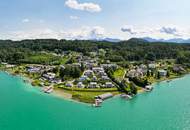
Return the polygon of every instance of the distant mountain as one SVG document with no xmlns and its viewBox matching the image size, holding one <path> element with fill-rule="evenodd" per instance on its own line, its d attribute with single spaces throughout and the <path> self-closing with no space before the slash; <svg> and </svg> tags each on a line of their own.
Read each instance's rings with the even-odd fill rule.
<svg viewBox="0 0 190 130">
<path fill-rule="evenodd" d="M 146 38 L 141 38 L 150 42 L 167 42 L 180 43 L 190 43 L 190 39 L 184 39 L 180 38 L 168 39 L 167 40 L 163 39 L 155 39 L 148 37 L 144 37 Z"/>
<path fill-rule="evenodd" d="M 102 41 L 115 42 L 117 42 L 115 43 L 122 41 L 119 39 L 115 39 L 117 38 L 113 39 L 115 38 L 106 38 L 102 39 Z"/>
<path fill-rule="evenodd" d="M 96 39 L 91 39 L 89 40 L 96 41 L 103 41 L 110 42 L 117 43 L 121 41 L 120 39 L 112 38 L 100 38 Z"/>
<path fill-rule="evenodd" d="M 149 42 L 148 40 L 141 38 L 132 38 L 126 41 L 131 42 L 142 43 L 146 43 Z"/>
</svg>

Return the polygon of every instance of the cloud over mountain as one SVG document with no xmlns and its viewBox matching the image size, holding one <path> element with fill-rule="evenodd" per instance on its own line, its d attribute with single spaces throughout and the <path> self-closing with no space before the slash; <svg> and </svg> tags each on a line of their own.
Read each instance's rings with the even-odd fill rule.
<svg viewBox="0 0 190 130">
<path fill-rule="evenodd" d="M 132 28 L 125 26 L 121 28 L 121 31 L 124 32 L 128 32 L 128 33 L 133 35 L 138 33 L 136 33 L 136 32 L 132 30 Z"/>
<path fill-rule="evenodd" d="M 181 35 L 178 34 L 178 30 L 176 28 L 168 27 L 162 27 L 160 30 L 161 33 L 165 33 L 170 35 L 179 36 Z"/>
<path fill-rule="evenodd" d="M 76 29 L 68 30 L 55 30 L 48 28 L 35 29 L 31 30 L 27 30 L 13 31 L 6 33 L 6 35 L 0 34 L 0 37 L 3 39 L 22 40 L 25 39 L 48 39 L 50 38 L 61 39 L 76 40 L 74 39 L 82 40 L 97 39 L 102 39 L 106 37 L 106 34 L 105 29 L 99 26 L 89 27 L 87 26 Z"/>
</svg>

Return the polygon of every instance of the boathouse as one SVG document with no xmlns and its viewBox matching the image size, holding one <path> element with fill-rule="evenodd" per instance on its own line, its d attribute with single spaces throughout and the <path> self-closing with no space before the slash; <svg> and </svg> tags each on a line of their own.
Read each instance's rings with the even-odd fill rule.
<svg viewBox="0 0 190 130">
<path fill-rule="evenodd" d="M 112 98 L 113 96 L 113 94 L 111 93 L 107 93 L 94 97 L 97 99 L 105 100 L 109 98 Z"/>
</svg>

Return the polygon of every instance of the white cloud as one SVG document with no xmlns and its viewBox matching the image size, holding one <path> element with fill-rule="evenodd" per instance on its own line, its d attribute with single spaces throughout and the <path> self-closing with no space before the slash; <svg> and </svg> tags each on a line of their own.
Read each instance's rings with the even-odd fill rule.
<svg viewBox="0 0 190 130">
<path fill-rule="evenodd" d="M 137 34 L 132 28 L 127 26 L 123 26 L 121 29 L 122 32 L 127 32 L 132 35 Z"/>
<path fill-rule="evenodd" d="M 0 37 L 4 39 L 18 40 L 29 39 L 47 39 L 51 38 L 60 39 L 65 39 L 72 40 L 77 39 L 81 40 L 96 39 L 100 39 L 105 37 L 106 36 L 105 29 L 101 27 L 97 26 L 93 27 L 84 27 L 76 29 L 70 30 L 55 30 L 47 28 L 39 29 L 30 30 L 12 31 L 5 34 L 7 35 L 2 35 L 1 33 Z"/>
<path fill-rule="evenodd" d="M 77 16 L 70 16 L 70 19 L 73 20 L 78 20 L 80 18 Z"/>
<path fill-rule="evenodd" d="M 122 27 L 121 30 L 125 35 L 122 36 L 125 37 L 131 38 L 134 37 L 150 37 L 159 39 L 161 38 L 165 39 L 178 38 L 189 38 L 190 36 L 190 30 L 186 28 L 185 29 L 180 27 L 170 26 L 162 26 L 158 27 L 160 26 L 154 27 L 142 27 L 136 26 L 135 28 L 131 26 L 126 26 L 126 25 Z"/>
<path fill-rule="evenodd" d="M 26 19 L 21 20 L 23 21 L 21 22 L 26 23 L 30 22 L 30 20 L 26 18 Z"/>
<path fill-rule="evenodd" d="M 73 9 L 78 10 L 86 11 L 91 12 L 100 12 L 102 10 L 100 6 L 98 4 L 92 3 L 80 3 L 76 0 L 67 0 L 65 3 L 66 6 Z"/>
<path fill-rule="evenodd" d="M 106 33 L 105 34 L 105 29 L 101 27 L 97 26 L 93 27 L 83 27 L 78 29 L 70 30 L 66 32 L 65 31 L 61 31 L 62 37 L 64 37 L 66 39 L 71 39 L 69 40 L 77 39 L 81 40 L 94 39 L 101 39 L 105 37 Z"/>
<path fill-rule="evenodd" d="M 178 31 L 175 27 L 162 27 L 160 30 L 161 33 L 164 33 L 169 35 L 180 36 L 180 35 Z"/>
</svg>

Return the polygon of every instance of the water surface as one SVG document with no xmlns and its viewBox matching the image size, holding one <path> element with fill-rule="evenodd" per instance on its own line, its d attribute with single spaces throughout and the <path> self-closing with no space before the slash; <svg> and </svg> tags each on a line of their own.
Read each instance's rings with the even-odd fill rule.
<svg viewBox="0 0 190 130">
<path fill-rule="evenodd" d="M 11 76 L 5 73 L 0 72 L 0 130 L 143 130 L 182 130 L 182 129 L 186 130 L 190 129 L 190 75 L 184 77 L 173 81 L 169 83 L 165 82 L 162 82 L 155 85 L 155 89 L 150 93 L 144 93 L 137 96 L 132 100 L 130 101 L 123 100 L 118 97 L 113 98 L 103 103 L 103 107 L 97 109 L 84 104 L 72 102 L 41 93 L 37 88 L 34 88 L 30 85 L 23 82 L 21 78 Z"/>
</svg>

